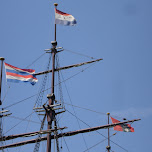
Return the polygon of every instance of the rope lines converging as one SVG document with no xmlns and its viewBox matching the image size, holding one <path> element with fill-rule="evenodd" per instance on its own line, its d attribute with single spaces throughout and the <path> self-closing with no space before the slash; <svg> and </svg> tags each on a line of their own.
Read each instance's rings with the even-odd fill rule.
<svg viewBox="0 0 152 152">
<path fill-rule="evenodd" d="M 23 121 L 29 117 L 35 112 L 33 111 L 32 113 L 27 116 L 15 125 L 5 132 L 4 134 L 8 133 L 10 131 L 17 126 Z"/>
<path fill-rule="evenodd" d="M 72 100 L 69 93 L 65 83 L 64 83 L 67 94 L 71 103 L 71 105 L 73 105 Z M 88 147 L 85 139 L 83 134 L 82 133 L 82 137 L 86 147 L 88 150 Z M 79 122 L 77 118 L 77 116 L 76 119 L 79 127 L 80 130 L 81 128 L 80 123 Z M 72 106 L 72 108 L 74 112 L 75 116 L 76 116 L 76 112 L 74 108 L 74 106 Z M 62 79 L 64 79 L 63 76 L 62 74 Z"/>
<path fill-rule="evenodd" d="M 28 119 L 28 123 L 25 129 L 25 132 L 27 132 L 28 128 L 30 124 L 30 123 L 33 113 L 30 115 L 29 121 Z M 20 147 L 18 152 L 20 152 L 22 148 L 23 147 Z M 25 138 L 26 137 L 21 138 L 24 140 Z"/>
<path fill-rule="evenodd" d="M 74 107 L 78 108 L 92 112 L 106 116 L 107 116 L 107 114 L 103 112 L 96 111 L 88 108 L 82 107 L 75 105 L 64 102 L 64 104 Z M 117 117 L 121 119 L 124 119 L 124 117 L 117 116 L 115 115 L 110 115 L 116 117 Z M 127 120 L 127 119 L 126 118 L 126 120 Z"/>
<path fill-rule="evenodd" d="M 40 124 L 42 123 L 38 122 L 32 120 L 28 120 L 21 118 L 13 116 L 12 117 L 11 115 L 7 117 L 11 118 L 16 119 L 29 122 L 30 121 L 31 123 Z"/>
<path fill-rule="evenodd" d="M 40 89 L 40 90 L 35 103 L 34 108 L 37 106 L 38 107 L 42 106 L 42 100 L 44 95 L 44 91 L 42 90 L 45 90 L 47 79 L 48 77 L 48 73 L 46 73 L 43 77 L 42 83 Z M 38 152 L 38 150 L 39 152 L 40 142 L 36 142 L 35 145 L 33 152 Z M 45 116 L 44 116 L 42 121 L 41 122 L 40 131 L 43 130 L 45 124 L 43 123 L 45 123 L 46 115 L 45 113 Z M 52 57 L 52 56 L 51 52 L 49 55 L 49 59 L 47 65 L 46 70 L 49 70 Z M 41 138 L 42 136 L 42 134 L 38 134 L 38 137 L 36 138 Z M 38 114 L 36 111 L 37 115 L 38 117 Z"/>
<path fill-rule="evenodd" d="M 114 142 L 111 140 L 110 141 L 125 151 L 128 152 L 128 150 L 127 150 L 118 144 Z M 76 118 L 80 120 L 78 121 L 80 121 L 89 127 L 92 127 L 86 123 L 82 120 L 78 118 Z M 105 135 L 102 134 L 98 131 L 96 131 L 96 132 L 105 138 L 108 139 Z M 75 117 L 77 117 L 75 115 L 68 110 L 67 110 L 69 113 Z"/>
<path fill-rule="evenodd" d="M 95 64 L 97 63 L 93 63 L 93 64 L 87 67 L 82 70 L 81 70 L 78 72 L 69 77 L 61 82 L 55 85 L 56 86 L 57 86 L 62 83 L 69 80 L 70 79 L 78 75 L 82 72 L 83 72 Z M 39 94 L 40 93 L 37 93 L 24 99 L 14 103 L 10 105 L 3 108 L 4 109 L 8 108 L 20 103 L 25 101 Z M 42 92 L 48 91 L 47 90 L 51 89 L 51 87 L 46 89 Z"/>
<path fill-rule="evenodd" d="M 108 139 L 103 139 L 103 140 L 90 147 L 89 146 L 89 150 L 93 148 L 107 140 Z M 115 136 L 113 135 L 109 136 L 111 137 Z M 86 150 L 82 151 L 84 152 L 88 151 Z"/>
</svg>

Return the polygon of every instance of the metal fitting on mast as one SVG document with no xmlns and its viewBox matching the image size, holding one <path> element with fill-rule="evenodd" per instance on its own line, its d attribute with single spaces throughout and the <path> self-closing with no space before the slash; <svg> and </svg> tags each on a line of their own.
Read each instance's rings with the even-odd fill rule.
<svg viewBox="0 0 152 152">
<path fill-rule="evenodd" d="M 55 100 L 55 94 L 53 92 L 52 94 L 48 94 L 47 97 L 49 99 Z"/>
<path fill-rule="evenodd" d="M 5 58 L 1 57 L 0 56 L 0 60 L 5 60 Z"/>
<path fill-rule="evenodd" d="M 57 41 L 51 41 L 52 46 L 55 47 L 57 46 Z"/>
<path fill-rule="evenodd" d="M 57 8 L 58 4 L 59 3 L 54 3 L 54 7 L 55 5 Z"/>
<path fill-rule="evenodd" d="M 53 52 L 56 53 L 57 53 L 57 48 L 56 50 L 57 42 L 58 41 L 51 41 L 52 46 L 51 50 L 53 54 Z"/>
</svg>

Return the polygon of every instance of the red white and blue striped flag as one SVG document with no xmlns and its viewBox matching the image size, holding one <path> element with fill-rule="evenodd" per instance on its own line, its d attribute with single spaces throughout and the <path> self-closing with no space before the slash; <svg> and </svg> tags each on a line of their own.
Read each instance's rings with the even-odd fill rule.
<svg viewBox="0 0 152 152">
<path fill-rule="evenodd" d="M 64 25 L 71 26 L 75 25 L 77 23 L 74 17 L 71 15 L 60 11 L 55 8 L 55 24 L 60 24 Z"/>
<path fill-rule="evenodd" d="M 35 72 L 35 70 L 31 69 L 21 69 L 13 66 L 9 64 L 5 63 L 6 74 L 6 78 L 8 82 L 17 82 L 15 83 L 22 82 L 30 82 L 33 86 L 38 80 L 34 74 Z"/>
</svg>

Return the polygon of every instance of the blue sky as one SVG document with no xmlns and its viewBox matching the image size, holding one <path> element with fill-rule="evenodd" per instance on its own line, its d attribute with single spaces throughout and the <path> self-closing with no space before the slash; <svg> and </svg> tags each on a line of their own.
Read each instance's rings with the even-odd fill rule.
<svg viewBox="0 0 152 152">
<path fill-rule="evenodd" d="M 58 46 L 65 48 L 65 51 L 59 54 L 60 62 L 60 66 L 64 66 L 90 60 L 89 57 L 100 58 L 104 58 L 102 61 L 90 67 L 76 76 L 68 80 L 63 86 L 63 95 L 65 103 L 68 103 L 93 110 L 102 113 L 98 114 L 78 108 L 74 108 L 78 117 L 92 127 L 107 124 L 107 118 L 106 113 L 110 112 L 113 117 L 118 118 L 121 122 L 123 117 L 130 119 L 141 118 L 142 120 L 131 125 L 135 128 L 135 133 L 126 133 L 120 132 L 115 136 L 110 139 L 117 144 L 111 143 L 112 149 L 114 151 L 142 152 L 151 150 L 151 131 L 152 101 L 152 72 L 151 68 L 152 62 L 151 58 L 152 54 L 151 52 L 152 48 L 151 42 L 152 38 L 152 23 L 151 19 L 152 12 L 151 8 L 152 4 L 152 0 L 96 0 L 92 1 L 88 0 L 74 1 L 66 0 L 62 1 L 56 0 L 51 1 L 47 0 L 43 1 L 39 0 L 1 0 L 0 5 L 0 56 L 5 57 L 6 62 L 20 68 L 25 68 L 29 65 L 36 59 L 44 53 L 44 49 L 51 48 L 51 41 L 54 40 L 54 8 L 53 3 L 59 3 L 58 9 L 65 12 L 73 15 L 76 19 L 78 24 L 73 27 L 69 27 L 57 25 L 57 36 Z M 19 117 L 24 118 L 30 114 L 35 103 L 36 96 L 26 101 L 8 108 L 13 113 L 12 116 L 4 119 L 3 124 L 4 133 L 9 134 L 14 134 L 37 130 L 41 127 L 33 123 L 23 122 L 16 127 L 7 132 L 11 128 L 21 121 L 12 117 Z M 7 94 L 2 107 L 5 107 L 32 95 L 38 93 L 42 77 L 38 76 L 39 82 L 34 87 L 29 84 L 6 84 L 5 75 L 3 73 L 3 87 L 2 98 Z M 80 134 L 75 137 L 71 137 L 65 138 L 69 151 L 73 152 L 78 151 L 82 152 L 87 149 L 84 143 L 83 137 Z M 89 128 L 81 122 L 79 127 L 77 120 L 67 112 L 62 117 L 60 127 L 68 126 L 68 130 L 76 130 L 82 128 Z M 105 138 L 95 132 L 86 134 L 84 136 L 88 148 L 105 139 Z M 29 67 L 34 69 L 38 72 L 45 69 L 47 64 L 49 55 L 45 54 L 40 59 Z M 86 68 L 87 67 L 81 67 L 68 70 L 62 72 L 64 80 Z M 107 139 L 104 142 L 89 150 L 91 152 L 104 151 L 107 144 Z M 21 148 L 8 149 L 9 152 L 16 151 L 22 151 L 26 152 L 33 151 L 33 145 L 29 145 Z M 29 119 L 34 121 L 39 122 L 38 116 L 34 113 Z M 68 151 L 64 140 L 62 138 L 63 152 Z M 43 142 L 39 151 L 45 151 L 45 142 Z M 73 108 L 65 104 L 67 110 L 73 113 Z M 107 130 L 99 130 L 103 135 L 107 137 Z M 9 143 L 25 140 L 24 138 L 8 142 Z M 50 76 L 46 88 L 51 85 Z M 66 51 L 66 49 L 78 53 L 76 54 Z M 77 54 L 83 54 L 89 56 L 87 57 Z M 44 96 L 44 103 L 48 99 Z M 111 134 L 115 133 L 111 128 Z M 49 89 L 46 94 L 50 91 Z"/>
</svg>

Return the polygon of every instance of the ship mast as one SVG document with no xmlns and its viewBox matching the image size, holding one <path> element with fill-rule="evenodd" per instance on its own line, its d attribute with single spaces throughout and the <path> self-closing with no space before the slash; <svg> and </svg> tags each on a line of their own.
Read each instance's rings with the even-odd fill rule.
<svg viewBox="0 0 152 152">
<path fill-rule="evenodd" d="M 51 85 L 51 90 L 50 94 L 47 95 L 48 100 L 48 104 L 47 106 L 43 105 L 43 107 L 35 108 L 37 111 L 37 109 L 42 112 L 46 112 L 48 125 L 47 126 L 47 130 L 42 130 L 35 132 L 26 133 L 14 135 L 0 137 L 0 141 L 3 141 L 17 138 L 22 137 L 28 137 L 33 136 L 39 134 L 43 134 L 47 133 L 47 135 L 46 137 L 42 137 L 35 139 L 33 139 L 12 144 L 3 146 L 0 146 L 0 150 L 2 150 L 6 148 L 21 146 L 27 144 L 40 142 L 46 140 L 47 140 L 47 145 L 46 152 L 51 152 L 51 141 L 52 139 L 56 140 L 57 147 L 57 151 L 59 152 L 58 138 L 71 136 L 76 135 L 80 133 L 84 133 L 94 131 L 101 129 L 108 129 L 108 143 L 109 151 L 107 147 L 108 152 L 110 152 L 110 143 L 109 128 L 119 125 L 121 125 L 130 122 L 138 121 L 141 119 L 137 119 L 121 122 L 116 123 L 112 124 L 109 124 L 109 117 L 110 113 L 107 113 L 108 117 L 108 125 L 101 126 L 89 128 L 73 131 L 61 133 L 58 133 L 58 130 L 66 129 L 65 128 L 57 128 L 57 124 L 55 116 L 56 114 L 60 114 L 62 112 L 55 113 L 55 110 L 61 108 L 53 108 L 60 105 L 54 104 L 55 100 L 54 88 L 55 78 L 55 71 L 57 71 L 67 69 L 74 67 L 82 66 L 83 65 L 88 64 L 102 60 L 103 59 L 99 59 L 87 62 L 77 64 L 59 68 L 55 68 L 55 61 L 56 53 L 58 53 L 56 46 L 57 46 L 56 35 L 56 25 L 55 23 L 54 41 L 51 42 L 52 46 L 52 48 L 48 50 L 50 50 L 52 51 L 47 53 L 52 53 L 52 69 L 50 70 L 37 73 L 34 75 L 40 75 L 52 72 Z M 2 76 L 2 72 L 3 62 L 4 58 L 0 57 L 1 62 L 1 66 L 0 85 L 0 105 L 2 104 L 1 97 Z M 58 4 L 56 3 L 54 3 L 55 8 L 57 8 Z M 54 129 L 52 129 L 52 122 L 54 122 Z M 0 113 L 8 112 L 6 109 L 5 111 L 1 111 Z M 8 114 L 4 116 L 11 115 L 9 114 Z M 50 134 L 53 133 L 55 134 Z M 1 113 L 0 115 L 1 117 Z"/>
<path fill-rule="evenodd" d="M 49 94 L 47 95 L 49 107 L 50 106 L 54 104 L 55 97 L 54 92 L 54 84 L 55 78 L 54 80 L 55 72 L 55 56 L 57 51 L 56 48 L 57 44 L 56 37 L 56 23 L 55 26 L 55 34 L 54 41 L 50 42 L 52 43 L 52 47 L 51 52 L 52 50 L 51 54 L 52 52 L 52 73 L 51 88 L 51 94 Z M 47 110 L 47 116 L 48 126 L 48 130 L 51 129 L 52 129 L 52 121 L 53 121 L 55 117 L 55 113 L 52 109 L 48 109 L 50 110 Z M 51 152 L 51 135 L 49 132 L 47 135 L 47 148 L 46 152 Z M 56 3 L 53 5 L 56 7 L 59 5 Z M 55 123 L 56 125 L 56 122 Z"/>
<path fill-rule="evenodd" d="M 3 61 L 6 60 L 2 57 L 0 57 L 1 63 L 1 69 L 0 82 L 0 105 L 2 105 L 1 97 L 1 93 L 2 81 L 2 75 L 3 65 Z"/>
</svg>

